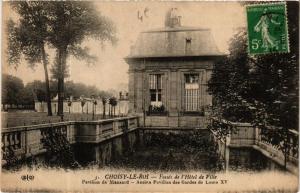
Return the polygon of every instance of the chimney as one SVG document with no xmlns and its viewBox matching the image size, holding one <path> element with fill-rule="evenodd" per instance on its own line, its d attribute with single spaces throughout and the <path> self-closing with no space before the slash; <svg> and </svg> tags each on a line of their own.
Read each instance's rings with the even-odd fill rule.
<svg viewBox="0 0 300 193">
<path fill-rule="evenodd" d="M 166 14 L 165 22 L 165 26 L 168 27 L 174 28 L 175 27 L 180 27 L 181 25 L 181 17 L 178 12 L 178 9 L 176 8 L 172 8 L 168 10 Z"/>
</svg>

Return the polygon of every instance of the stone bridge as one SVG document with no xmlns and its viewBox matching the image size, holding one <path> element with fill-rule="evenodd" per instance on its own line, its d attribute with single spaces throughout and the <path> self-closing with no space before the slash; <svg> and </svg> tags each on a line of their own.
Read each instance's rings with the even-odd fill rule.
<svg viewBox="0 0 300 193">
<path fill-rule="evenodd" d="M 71 144 L 77 145 L 81 151 L 79 152 L 80 156 L 85 158 L 89 157 L 93 160 L 105 160 L 115 154 L 122 155 L 122 149 L 130 148 L 135 143 L 145 130 L 149 131 L 155 129 L 155 132 L 179 132 L 179 130 L 174 128 L 142 128 L 139 123 L 139 118 L 135 116 L 127 117 L 93 121 L 73 121 L 27 126 L 8 128 L 2 129 L 2 159 L 4 154 L 13 154 L 17 159 L 30 157 L 47 152 L 44 142 L 49 135 L 58 134 L 63 135 L 66 141 Z M 229 166 L 230 149 L 235 148 L 241 148 L 245 147 L 255 149 L 274 162 L 284 167 L 285 157 L 279 146 L 272 145 L 262 133 L 261 129 L 253 127 L 250 123 L 235 123 L 226 121 L 235 127 L 235 132 L 233 132 L 225 138 L 218 138 L 218 134 L 211 129 L 212 137 L 219 148 L 219 153 L 226 161 L 226 165 Z M 292 147 L 287 154 L 287 169 L 293 173 L 297 174 L 298 170 L 298 132 L 289 129 L 289 143 Z M 140 136 L 136 136 L 140 128 L 143 131 Z M 102 143 L 101 147 L 94 145 Z M 3 159 L 2 165 L 7 164 Z M 125 135 L 127 139 L 120 139 Z M 53 144 L 60 142 L 56 141 Z M 184 131 L 189 130 L 185 128 Z"/>
<path fill-rule="evenodd" d="M 43 142 L 49 134 L 49 130 L 51 133 L 63 135 L 66 140 L 71 144 L 79 143 L 96 144 L 106 140 L 114 138 L 123 134 L 128 133 L 137 129 L 139 125 L 138 118 L 133 116 L 134 117 L 126 117 L 102 120 L 94 121 L 72 121 L 38 125 L 26 126 L 7 128 L 2 128 L 2 159 L 4 154 L 12 154 L 17 159 L 24 158 L 41 154 L 47 151 Z M 2 165 L 6 164 L 6 160 L 2 160 Z"/>
<path fill-rule="evenodd" d="M 218 142 L 219 149 L 219 153 L 225 158 L 227 167 L 229 164 L 229 157 L 231 148 L 241 148 L 245 147 L 252 148 L 259 151 L 265 156 L 279 165 L 284 166 L 285 156 L 279 145 L 274 145 L 263 135 L 263 131 L 259 128 L 254 127 L 249 123 L 241 123 L 233 122 L 222 120 L 225 124 L 230 124 L 236 129 L 232 132 L 225 138 L 221 138 L 221 139 L 217 137 L 218 135 L 216 131 L 211 130 L 214 139 L 217 144 Z M 298 174 L 298 158 L 299 154 L 298 151 L 299 146 L 298 142 L 299 134 L 296 130 L 289 130 L 288 136 L 289 136 L 288 142 L 291 147 L 287 153 L 287 160 L 286 169 L 295 174 Z"/>
</svg>

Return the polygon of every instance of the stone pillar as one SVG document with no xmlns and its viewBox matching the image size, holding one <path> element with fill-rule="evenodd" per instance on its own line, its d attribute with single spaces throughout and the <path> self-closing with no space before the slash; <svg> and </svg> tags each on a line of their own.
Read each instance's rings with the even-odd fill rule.
<svg viewBox="0 0 300 193">
<path fill-rule="evenodd" d="M 135 94 L 134 73 L 133 71 L 129 71 L 129 85 L 128 87 L 129 91 L 128 100 L 129 98 L 128 110 L 128 114 L 133 114 L 135 111 Z"/>
<path fill-rule="evenodd" d="M 136 113 L 141 114 L 143 114 L 143 110 L 142 107 L 144 106 L 143 102 L 144 104 L 143 93 L 143 81 L 144 83 L 143 76 L 143 72 L 139 71 L 136 71 L 135 74 L 135 81 L 134 86 L 136 90 L 136 95 L 135 99 L 136 103 L 135 105 Z"/>
<path fill-rule="evenodd" d="M 169 98 L 168 96 L 169 102 L 169 120 L 168 118 L 169 123 L 169 127 L 179 127 L 179 118 L 178 97 L 178 90 L 180 90 L 180 86 L 179 88 L 178 85 L 179 78 L 177 70 L 171 70 L 169 73 Z"/>
<path fill-rule="evenodd" d="M 225 161 L 225 165 L 226 173 L 229 169 L 229 165 L 230 155 L 230 149 L 225 143 L 224 150 L 225 148 L 225 153 L 224 157 Z"/>
<path fill-rule="evenodd" d="M 178 99 L 177 93 L 178 85 L 177 83 L 178 79 L 177 75 L 177 71 L 172 70 L 168 73 L 170 74 L 169 77 L 169 109 L 170 116 L 177 116 L 177 97 Z"/>
</svg>

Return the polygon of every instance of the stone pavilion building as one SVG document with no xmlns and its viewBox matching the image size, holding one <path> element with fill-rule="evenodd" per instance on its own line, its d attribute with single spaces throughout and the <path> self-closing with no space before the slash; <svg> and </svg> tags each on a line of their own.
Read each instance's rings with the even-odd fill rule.
<svg viewBox="0 0 300 193">
<path fill-rule="evenodd" d="M 210 29 L 191 27 L 186 27 L 181 25 L 181 16 L 177 15 L 177 8 L 173 8 L 167 13 L 164 28 L 150 30 L 140 33 L 135 44 L 131 49 L 130 55 L 124 58 L 129 65 L 129 113 L 141 116 L 139 124 L 145 127 L 168 128 L 192 128 L 204 126 L 205 109 L 212 104 L 212 98 L 207 91 L 207 83 L 210 78 L 214 62 L 223 55 L 217 48 Z"/>
</svg>

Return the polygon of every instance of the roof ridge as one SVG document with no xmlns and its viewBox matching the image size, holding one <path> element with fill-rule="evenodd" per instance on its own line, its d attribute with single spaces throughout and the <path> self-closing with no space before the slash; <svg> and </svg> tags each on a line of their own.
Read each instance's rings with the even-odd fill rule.
<svg viewBox="0 0 300 193">
<path fill-rule="evenodd" d="M 170 27 L 156 28 L 148 30 L 143 31 L 140 33 L 146 33 L 163 32 L 169 32 L 186 31 L 211 31 L 211 29 L 209 28 L 194 27 L 186 26 L 179 26 L 177 27 Z"/>
</svg>

